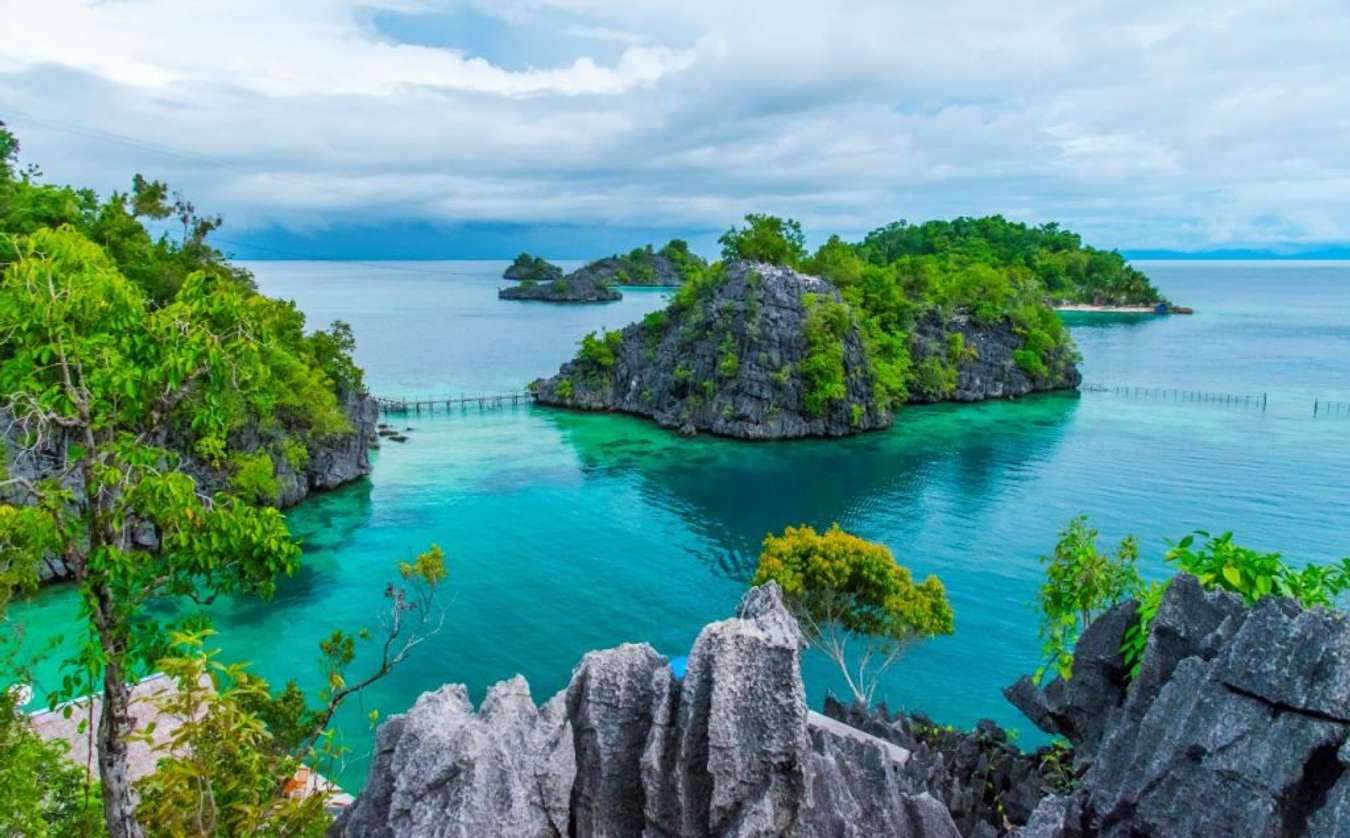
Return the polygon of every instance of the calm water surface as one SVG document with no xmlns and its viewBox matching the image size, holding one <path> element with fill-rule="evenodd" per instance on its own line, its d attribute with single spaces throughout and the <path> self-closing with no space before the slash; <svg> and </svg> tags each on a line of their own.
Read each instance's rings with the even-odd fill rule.
<svg viewBox="0 0 1350 838">
<path fill-rule="evenodd" d="M 684 654 L 703 623 L 729 616 L 751 573 L 762 537 L 789 524 L 841 525 L 887 545 L 917 574 L 939 574 L 956 609 L 956 634 L 918 647 L 897 666 L 881 692 L 887 700 L 962 726 L 986 716 L 1021 730 L 1024 743 L 1040 741 L 998 691 L 1038 664 L 1036 621 L 1031 606 L 1045 553 L 1068 517 L 1086 512 L 1109 540 L 1137 533 L 1149 575 L 1161 576 L 1164 541 L 1196 528 L 1236 530 L 1241 541 L 1307 562 L 1350 555 L 1350 416 L 1313 418 L 1313 398 L 1350 401 L 1350 264 L 1142 263 L 1167 294 L 1199 311 L 1194 317 L 1072 317 L 1088 383 L 1268 394 L 1268 409 L 1086 392 L 975 406 L 911 408 L 888 431 L 845 440 L 754 444 L 704 438 L 683 440 L 642 420 L 523 407 L 412 417 L 407 445 L 385 444 L 369 480 L 306 502 L 288 516 L 306 549 L 304 568 L 269 602 L 236 602 L 214 609 L 224 658 L 248 660 L 268 678 L 316 686 L 315 643 L 334 628 L 374 625 L 393 564 L 434 542 L 445 547 L 452 570 L 447 629 L 345 716 L 342 730 L 355 755 L 340 780 L 353 789 L 361 784 L 371 740 L 364 714 L 405 709 L 419 693 L 448 681 L 466 682 L 477 699 L 492 682 L 523 672 L 541 701 L 563 686 L 584 651 L 643 640 L 670 656 Z M 265 293 L 295 299 L 316 326 L 339 317 L 353 323 L 370 388 L 382 396 L 510 391 L 557 368 L 587 330 L 626 324 L 664 303 L 664 290 L 629 290 L 618 304 L 573 306 L 497 301 L 501 263 L 270 263 L 251 264 Z M 71 592 L 54 591 L 17 610 L 38 641 L 70 625 Z M 812 701 L 840 686 L 823 660 L 809 654 L 804 665 Z"/>
</svg>

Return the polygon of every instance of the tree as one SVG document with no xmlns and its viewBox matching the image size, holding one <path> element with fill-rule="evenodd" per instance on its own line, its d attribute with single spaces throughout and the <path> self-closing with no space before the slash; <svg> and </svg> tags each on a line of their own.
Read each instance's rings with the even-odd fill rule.
<svg viewBox="0 0 1350 838">
<path fill-rule="evenodd" d="M 19 548 L 9 561 L 32 569 L 52 546 L 73 572 L 91 638 L 81 657 L 101 669 L 103 709 L 96 737 L 106 825 L 114 837 L 141 835 L 127 774 L 129 680 L 166 651 L 167 637 L 148 607 L 156 601 L 180 596 L 207 603 L 221 593 L 271 594 L 277 574 L 293 572 L 300 554 L 277 509 L 255 506 L 227 490 L 207 495 L 184 469 L 183 449 L 214 465 L 229 468 L 237 429 L 273 421 L 281 404 L 328 428 L 344 422 L 330 391 L 297 401 L 290 388 L 309 364 L 302 347 L 277 328 L 278 304 L 255 295 L 218 273 L 191 273 L 170 301 L 158 307 L 120 273 L 101 249 L 70 227 L 38 230 L 18 241 L 17 258 L 0 277 L 0 388 L 26 449 L 63 451 L 62 468 L 45 480 L 13 475 L 0 480 L 0 488 L 16 491 L 31 510 L 11 516 L 17 529 L 5 537 Z M 142 548 L 150 532 L 156 549 Z"/>
<path fill-rule="evenodd" d="M 203 643 L 209 632 L 185 632 L 174 635 L 176 653 L 159 661 L 158 668 L 175 679 L 179 689 L 154 700 L 162 714 L 183 720 L 168 742 L 156 747 L 161 756 L 155 773 L 137 783 L 139 819 L 151 834 L 238 835 L 322 835 L 330 820 L 325 812 L 326 794 L 295 794 L 291 787 L 299 769 L 329 773 L 343 752 L 330 738 L 328 727 L 336 710 L 349 698 L 389 674 L 415 648 L 440 629 L 444 614 L 435 602 L 436 589 L 447 575 L 442 549 L 434 545 L 411 562 L 400 564 L 401 584 L 386 586 L 388 606 L 377 664 L 365 677 L 349 680 L 347 670 L 352 661 L 357 638 L 340 631 L 320 644 L 328 683 L 318 708 L 310 708 L 293 681 L 279 696 L 273 696 L 266 681 L 248 673 L 244 666 L 218 664 Z M 360 637 L 373 641 L 371 633 L 362 631 Z"/>
<path fill-rule="evenodd" d="M 805 239 L 799 222 L 770 215 L 751 213 L 744 216 L 747 226 L 743 229 L 732 227 L 719 238 L 724 259 L 740 259 L 792 267 L 796 267 L 806 258 Z"/>
<path fill-rule="evenodd" d="M 869 705 L 882 676 L 910 644 L 924 638 L 952 633 L 954 616 L 941 582 L 933 575 L 916 585 L 909 570 L 897 563 L 886 546 L 871 543 L 843 531 L 837 523 L 822 535 L 809 526 L 788 527 L 781 536 L 767 535 L 752 586 L 775 580 L 783 591 L 786 605 L 797 619 L 810 645 L 820 649 L 838 666 L 856 700 Z M 851 646 L 857 659 L 849 661 Z"/>
<path fill-rule="evenodd" d="M 1132 536 L 1125 537 L 1112 555 L 1097 550 L 1098 530 L 1089 527 L 1086 515 L 1071 520 L 1061 532 L 1052 555 L 1040 557 L 1046 567 L 1046 581 L 1038 591 L 1037 603 L 1042 616 L 1040 632 L 1046 662 L 1034 675 L 1038 682 L 1049 668 L 1066 680 L 1070 677 L 1074 646 L 1081 634 L 1094 618 L 1115 604 L 1143 593 L 1144 585 L 1136 567 L 1138 556 L 1137 540 Z"/>
</svg>

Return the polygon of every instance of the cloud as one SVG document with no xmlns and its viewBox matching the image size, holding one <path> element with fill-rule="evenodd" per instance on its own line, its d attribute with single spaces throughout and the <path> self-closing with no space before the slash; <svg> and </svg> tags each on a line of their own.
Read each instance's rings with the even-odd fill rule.
<svg viewBox="0 0 1350 838">
<path fill-rule="evenodd" d="M 1038 0 L 912 4 L 850 0 L 838 2 L 534 0 L 446 5 L 405 0 L 208 3 L 202 0 L 0 2 L 0 115 L 20 131 L 26 154 L 58 179 L 114 188 L 138 170 L 166 178 L 240 227 L 312 229 L 358 223 L 497 223 L 709 230 L 754 210 L 793 214 L 819 234 L 855 234 L 892 219 L 998 212 L 1030 221 L 1058 220 L 1108 247 L 1186 247 L 1350 239 L 1350 60 L 1350 13 L 1334 0 L 1290 2 L 1067 4 Z M 416 38 L 419 16 L 450 13 L 454 26 Z M 370 23 L 377 12 L 404 15 L 403 37 Z M 507 33 L 489 44 L 484 19 Z"/>
</svg>

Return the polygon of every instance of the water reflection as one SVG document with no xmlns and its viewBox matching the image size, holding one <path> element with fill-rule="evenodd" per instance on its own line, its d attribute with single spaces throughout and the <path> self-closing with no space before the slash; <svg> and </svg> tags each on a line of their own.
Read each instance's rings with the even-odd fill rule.
<svg viewBox="0 0 1350 838">
<path fill-rule="evenodd" d="M 932 406 L 906 410 L 890 431 L 836 440 L 751 443 L 707 437 L 681 438 L 639 419 L 617 422 L 613 417 L 547 410 L 537 411 L 574 452 L 584 472 L 596 476 L 632 476 L 641 502 L 677 513 L 691 531 L 702 536 L 690 550 L 716 574 L 740 583 L 752 576 L 763 536 L 789 524 L 808 523 L 821 529 L 836 521 L 865 535 L 872 530 L 894 531 L 893 519 L 951 512 L 973 521 L 1004 496 L 1009 484 L 1031 473 L 1052 456 L 1079 404 L 1077 394 L 1052 394 L 1018 402 Z"/>
</svg>

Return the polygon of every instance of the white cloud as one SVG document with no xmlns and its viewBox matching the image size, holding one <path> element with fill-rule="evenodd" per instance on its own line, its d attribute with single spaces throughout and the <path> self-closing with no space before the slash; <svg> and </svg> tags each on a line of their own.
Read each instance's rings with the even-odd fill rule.
<svg viewBox="0 0 1350 838">
<path fill-rule="evenodd" d="M 501 61 L 470 27 L 440 47 L 398 42 L 370 25 L 372 8 L 431 13 L 439 4 L 406 0 L 213 3 L 204 0 L 105 2 L 0 0 L 0 117 L 16 125 L 29 155 L 59 179 L 113 187 L 138 169 L 164 176 L 238 225 L 306 225 L 387 219 L 593 223 L 632 226 L 723 227 L 747 209 L 791 213 L 817 231 L 855 233 L 892 218 L 999 212 L 1032 220 L 1058 219 L 1108 246 L 1196 246 L 1350 238 L 1350 58 L 1350 14 L 1335 1 L 1199 3 L 871 2 L 512 0 L 468 9 L 570 53 L 564 60 Z"/>
</svg>

